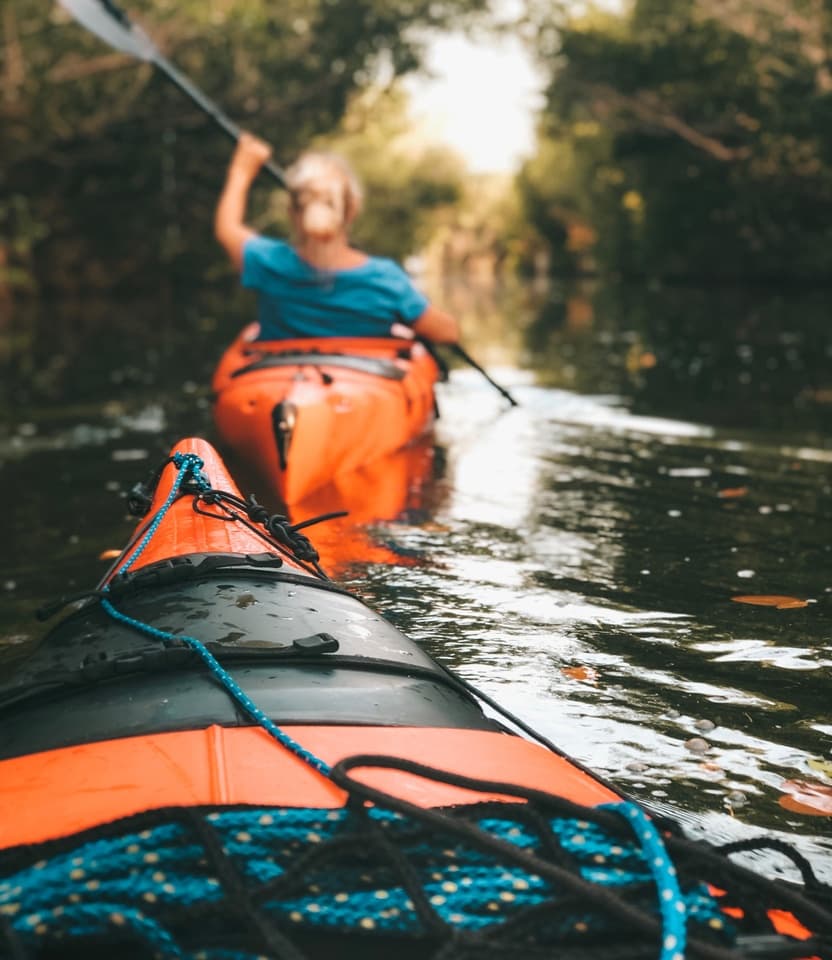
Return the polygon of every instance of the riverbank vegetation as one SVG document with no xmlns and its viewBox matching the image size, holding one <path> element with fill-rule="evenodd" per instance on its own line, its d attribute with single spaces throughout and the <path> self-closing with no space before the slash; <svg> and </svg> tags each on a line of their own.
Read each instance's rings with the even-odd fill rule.
<svg viewBox="0 0 832 960">
<path fill-rule="evenodd" d="M 792 280 L 826 279 L 832 266 L 832 9 L 828 4 L 807 0 L 635 0 L 622 15 L 598 11 L 568 20 L 556 5 L 531 2 L 528 16 L 535 26 L 535 52 L 547 78 L 538 149 L 521 174 L 521 187 L 532 224 L 547 240 L 559 271 L 586 270 L 631 277 Z"/>
<path fill-rule="evenodd" d="M 483 277 L 519 271 L 709 282 L 715 280 L 824 281 L 832 266 L 832 9 L 814 0 L 633 0 L 618 13 L 543 0 L 525 0 L 514 28 L 524 35 L 545 79 L 536 150 L 515 178 L 469 176 L 459 158 L 414 126 L 396 81 L 423 62 L 425 31 L 489 22 L 488 0 L 296 0 L 276 6 L 264 0 L 228 0 L 207 4 L 192 0 L 134 0 L 129 8 L 166 53 L 238 121 L 271 141 L 282 165 L 312 142 L 349 156 L 367 185 L 368 205 L 355 236 L 359 245 L 399 259 L 420 252 L 424 264 Z M 160 282 L 179 292 L 226 277 L 227 269 L 211 235 L 211 214 L 231 147 L 208 118 L 148 66 L 111 50 L 45 0 L 17 0 L 0 10 L 0 312 L 17 299 L 157 288 Z M 284 199 L 261 184 L 252 204 L 258 225 L 270 230 L 285 225 Z"/>
<path fill-rule="evenodd" d="M 8 304 L 13 294 L 74 296 L 84 290 L 153 289 L 161 282 L 186 285 L 209 280 L 224 268 L 210 230 L 212 213 L 231 148 L 211 120 L 149 66 L 110 49 L 48 0 L 17 0 L 0 8 L 0 284 Z M 279 164 L 287 164 L 311 141 L 325 133 L 349 134 L 341 125 L 357 96 L 384 77 L 389 84 L 421 65 L 424 31 L 459 26 L 482 14 L 484 0 L 296 0 L 276 5 L 265 0 L 225 0 L 208 4 L 194 0 L 131 0 L 129 10 L 140 25 L 144 19 L 157 46 L 236 120 L 273 143 Z M 455 170 L 440 175 L 433 158 L 423 157 L 406 166 L 390 163 L 387 184 L 401 214 L 423 202 L 428 209 L 453 197 Z M 402 242 L 378 227 L 371 238 L 382 251 L 400 255 Z M 374 201 L 386 205 L 378 175 L 372 170 Z M 260 191 L 254 202 L 262 209 L 268 198 Z M 365 150 L 381 135 L 371 129 Z M 415 229 L 412 213 L 400 229 Z M 353 124 L 361 113 L 360 101 L 353 110 Z"/>
</svg>

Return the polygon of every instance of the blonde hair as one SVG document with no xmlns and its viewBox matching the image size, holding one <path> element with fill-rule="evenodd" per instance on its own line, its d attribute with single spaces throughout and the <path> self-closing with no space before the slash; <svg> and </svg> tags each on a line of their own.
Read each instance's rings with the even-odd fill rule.
<svg viewBox="0 0 832 960">
<path fill-rule="evenodd" d="M 319 152 L 308 152 L 301 155 L 286 171 L 286 179 L 291 195 L 292 207 L 299 214 L 298 223 L 303 232 L 312 236 L 328 236 L 342 228 L 347 228 L 359 213 L 363 199 L 361 187 L 354 173 L 347 162 L 338 155 Z M 303 190 L 314 186 L 331 195 L 327 200 L 315 195 L 306 202 L 302 197 Z"/>
</svg>

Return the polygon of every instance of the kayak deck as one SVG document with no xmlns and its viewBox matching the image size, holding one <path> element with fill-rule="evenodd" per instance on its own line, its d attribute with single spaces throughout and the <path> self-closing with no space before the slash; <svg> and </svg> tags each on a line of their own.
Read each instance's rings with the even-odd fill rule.
<svg viewBox="0 0 832 960">
<path fill-rule="evenodd" d="M 316 572 L 314 553 L 284 517 L 267 517 L 254 501 L 242 501 L 210 449 L 191 441 L 161 471 L 148 515 L 103 582 L 0 687 L 0 951 L 16 957 L 83 956 L 246 958 L 403 957 L 584 959 L 601 953 L 664 960 L 826 956 L 832 925 L 823 889 L 799 863 L 806 885 L 798 892 L 750 873 L 708 844 L 688 842 L 671 822 L 659 822 L 556 749 L 521 738 L 482 712 L 475 690 L 443 669 L 382 618 Z M 276 538 L 265 552 L 259 523 Z M 201 469 L 207 459 L 216 471 L 209 484 Z M 223 553 L 232 540 L 244 553 Z"/>
</svg>

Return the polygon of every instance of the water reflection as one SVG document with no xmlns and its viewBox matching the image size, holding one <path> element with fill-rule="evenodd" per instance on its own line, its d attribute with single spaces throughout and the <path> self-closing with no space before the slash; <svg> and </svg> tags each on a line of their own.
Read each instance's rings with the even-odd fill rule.
<svg viewBox="0 0 832 960">
<path fill-rule="evenodd" d="M 585 286 L 546 291 L 514 288 L 501 301 L 482 289 L 467 303 L 462 285 L 445 291 L 466 323 L 468 348 L 522 403 L 513 410 L 472 369 L 456 368 L 440 397 L 442 415 L 433 437 L 387 464 L 364 471 L 296 511 L 298 519 L 333 509 L 350 509 L 349 518 L 311 530 L 325 563 L 430 650 L 574 754 L 644 799 L 689 810 L 700 830 L 716 835 L 740 824 L 791 832 L 831 852 L 829 821 L 780 807 L 785 782 L 808 779 L 832 786 L 809 762 L 828 755 L 830 731 L 828 623 L 832 453 L 828 401 L 832 372 L 825 306 L 813 296 L 751 299 L 737 292 L 644 291 Z M 100 549 L 122 544 L 128 528 L 121 494 L 187 432 L 213 436 L 207 387 L 211 368 L 237 325 L 214 304 L 192 304 L 158 343 L 145 313 L 126 314 L 106 350 L 91 352 L 102 330 L 92 324 L 58 340 L 72 362 L 50 362 L 48 342 L 29 343 L 17 361 L 7 343 L 5 432 L 0 438 L 0 488 L 7 504 L 1 630 L 8 644 L 30 634 L 29 611 L 45 598 L 94 583 L 101 571 Z M 805 607 L 781 609 L 733 603 L 738 594 L 788 595 L 809 601 Z M 261 482 L 234 463 L 241 488 L 263 492 Z M 50 370 L 45 382 L 25 378 L 33 366 Z"/>
</svg>

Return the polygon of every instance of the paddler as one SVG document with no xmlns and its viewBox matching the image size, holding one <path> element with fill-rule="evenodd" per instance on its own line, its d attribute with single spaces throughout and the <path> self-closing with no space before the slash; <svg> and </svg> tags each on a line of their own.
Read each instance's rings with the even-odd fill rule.
<svg viewBox="0 0 832 960">
<path fill-rule="evenodd" d="M 261 235 L 245 222 L 247 202 L 252 183 L 272 153 L 270 145 L 247 132 L 238 140 L 215 213 L 215 235 L 240 273 L 243 286 L 257 291 L 260 329 L 258 340 L 329 336 L 386 336 L 410 332 L 438 343 L 456 343 L 459 335 L 456 319 L 431 304 L 399 265 L 390 259 L 371 256 L 349 245 L 348 230 L 361 209 L 362 195 L 356 177 L 343 159 L 327 153 L 306 152 L 286 171 L 294 243 Z"/>
</svg>

